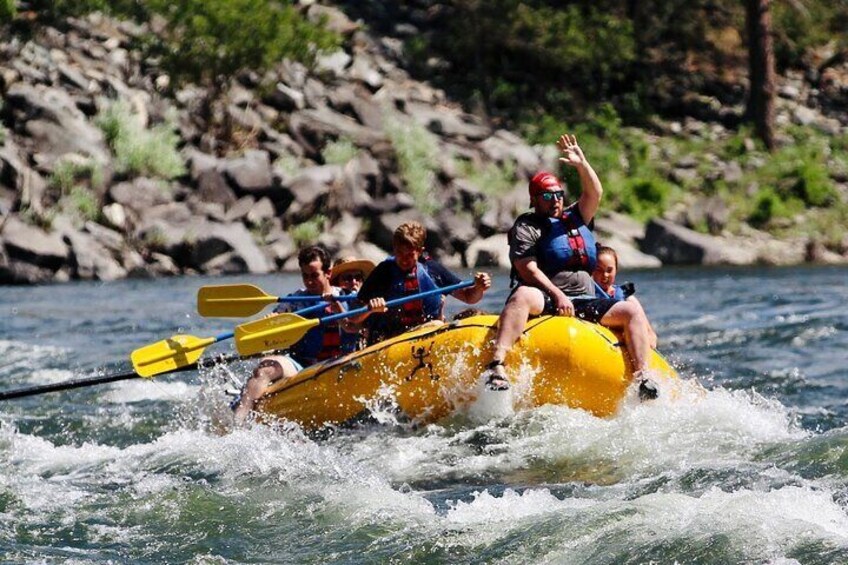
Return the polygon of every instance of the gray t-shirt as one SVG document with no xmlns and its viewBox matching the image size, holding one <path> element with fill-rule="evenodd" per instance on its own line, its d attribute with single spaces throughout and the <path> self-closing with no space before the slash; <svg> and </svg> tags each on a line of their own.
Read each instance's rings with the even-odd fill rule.
<svg viewBox="0 0 848 565">
<path fill-rule="evenodd" d="M 509 251 L 510 260 L 514 264 L 516 260 L 531 258 L 537 259 L 537 245 L 543 234 L 541 225 L 548 219 L 529 212 L 518 217 L 508 234 Z M 577 297 L 593 298 L 595 294 L 593 281 L 590 273 L 583 271 L 561 271 L 552 275 L 548 275 L 552 283 L 563 291 L 565 295 L 572 298 Z M 523 281 L 518 274 L 518 280 L 527 284 L 532 284 Z"/>
</svg>

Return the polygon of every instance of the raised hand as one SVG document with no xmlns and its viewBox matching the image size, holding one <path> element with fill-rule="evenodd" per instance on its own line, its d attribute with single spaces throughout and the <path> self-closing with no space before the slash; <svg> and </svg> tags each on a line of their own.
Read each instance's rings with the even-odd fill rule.
<svg viewBox="0 0 848 565">
<path fill-rule="evenodd" d="M 556 143 L 562 154 L 559 161 L 569 166 L 576 167 L 587 164 L 587 160 L 578 144 L 575 135 L 563 134 Z"/>
</svg>

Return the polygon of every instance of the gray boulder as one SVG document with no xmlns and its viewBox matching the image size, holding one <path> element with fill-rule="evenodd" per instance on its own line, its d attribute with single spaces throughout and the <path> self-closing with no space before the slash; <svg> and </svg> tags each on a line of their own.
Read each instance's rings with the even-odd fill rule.
<svg viewBox="0 0 848 565">
<path fill-rule="evenodd" d="M 60 234 L 53 232 L 47 232 L 37 227 L 26 224 L 14 216 L 7 218 L 0 233 L 4 241 L 4 246 L 9 259 L 16 260 L 54 271 L 58 271 L 68 261 L 68 249 Z"/>
<path fill-rule="evenodd" d="M 111 160 L 103 134 L 99 128 L 89 122 L 84 115 L 76 106 L 73 100 L 64 90 L 38 85 L 34 86 L 24 83 L 15 83 L 8 90 L 5 97 L 14 130 L 25 134 L 30 151 L 39 155 L 38 161 L 45 170 L 50 171 L 58 160 L 67 153 L 77 153 L 88 156 L 102 164 L 106 164 Z"/>
<path fill-rule="evenodd" d="M 131 180 L 118 183 L 111 186 L 108 190 L 108 196 L 111 202 L 121 204 L 124 208 L 132 210 L 140 214 L 152 207 L 167 204 L 174 200 L 173 194 L 169 185 L 164 181 L 140 177 Z"/>
<path fill-rule="evenodd" d="M 242 194 L 249 194 L 259 197 L 267 195 L 273 191 L 274 187 L 272 169 L 269 155 L 266 151 L 256 150 L 250 150 L 245 152 L 243 157 L 223 161 L 221 165 L 223 171 L 238 192 Z"/>
<path fill-rule="evenodd" d="M 228 272 L 246 272 L 264 274 L 272 270 L 271 265 L 254 240 L 247 228 L 242 224 L 214 224 L 210 223 L 202 226 L 192 238 L 187 242 L 190 248 L 190 264 L 205 271 L 210 261 L 223 254 L 232 254 L 224 263 L 230 268 L 235 268 L 239 264 L 241 270 Z M 215 270 L 221 268 L 219 262 L 211 263 Z"/>
<path fill-rule="evenodd" d="M 662 219 L 654 219 L 648 223 L 645 236 L 640 247 L 641 251 L 659 258 L 664 265 L 747 265 L 755 262 L 757 258 L 756 251 L 746 246 L 717 237 L 705 235 Z"/>
<path fill-rule="evenodd" d="M 64 238 L 70 249 L 70 262 L 71 272 L 74 278 L 83 279 L 92 279 L 104 281 L 110 281 L 126 277 L 127 272 L 112 255 L 109 250 L 90 234 L 74 230 L 66 230 Z"/>
<path fill-rule="evenodd" d="M 284 213 L 285 222 L 303 222 L 322 210 L 323 205 L 327 200 L 333 186 L 342 182 L 342 168 L 336 164 L 304 168 L 284 188 L 290 196 L 291 200 Z"/>
<path fill-rule="evenodd" d="M 477 239 L 471 242 L 465 254 L 465 266 L 474 268 L 481 267 L 494 267 L 508 269 L 511 265 L 509 257 L 509 248 L 506 234 L 497 234 L 484 239 Z"/>
</svg>

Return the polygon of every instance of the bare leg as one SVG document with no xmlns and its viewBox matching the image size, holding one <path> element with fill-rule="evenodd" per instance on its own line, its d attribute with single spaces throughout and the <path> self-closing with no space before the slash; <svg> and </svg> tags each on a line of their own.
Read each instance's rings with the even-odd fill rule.
<svg viewBox="0 0 848 565">
<path fill-rule="evenodd" d="M 544 307 L 544 297 L 541 291 L 535 288 L 522 286 L 515 291 L 507 302 L 499 318 L 497 334 L 492 348 L 493 352 L 492 360 L 487 367 L 481 377 L 488 389 L 494 391 L 508 390 L 510 386 L 504 369 L 503 362 L 507 354 L 522 334 L 529 316 L 541 313 Z"/>
<path fill-rule="evenodd" d="M 616 303 L 600 320 L 601 325 L 611 328 L 624 331 L 626 349 L 634 368 L 634 373 L 647 370 L 650 352 L 650 333 L 648 320 L 641 306 L 633 302 L 626 301 Z"/>
<path fill-rule="evenodd" d="M 532 287 L 520 286 L 512 295 L 507 302 L 499 318 L 497 332 L 493 348 L 493 361 L 503 363 L 505 356 L 522 334 L 530 315 L 538 315 L 544 310 L 544 295 L 539 289 Z"/>
<path fill-rule="evenodd" d="M 245 385 L 238 405 L 234 411 L 234 418 L 236 423 L 240 424 L 246 421 L 248 416 L 253 409 L 256 401 L 263 395 L 268 386 L 280 379 L 294 376 L 297 372 L 297 368 L 286 358 L 281 356 L 273 358 L 264 358 L 258 365 Z"/>
</svg>

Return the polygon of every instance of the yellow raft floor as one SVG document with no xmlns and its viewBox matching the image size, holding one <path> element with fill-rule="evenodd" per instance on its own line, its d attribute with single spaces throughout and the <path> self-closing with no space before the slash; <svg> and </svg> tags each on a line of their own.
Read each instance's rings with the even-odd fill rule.
<svg viewBox="0 0 848 565">
<path fill-rule="evenodd" d="M 436 326 L 425 326 L 343 357 L 308 367 L 293 377 L 273 384 L 257 404 L 257 411 L 262 414 L 294 421 L 309 429 L 352 421 L 380 400 L 389 400 L 415 422 L 423 424 L 434 422 L 467 406 L 476 399 L 480 375 L 489 359 L 488 344 L 494 338 L 497 316 L 481 315 Z M 545 316 L 529 320 L 522 337 L 506 358 L 507 375 L 513 384 L 513 401 L 518 409 L 553 404 L 584 409 L 601 418 L 615 413 L 631 381 L 631 370 L 616 336 L 606 328 L 570 317 Z M 677 374 L 660 354 L 652 352 L 651 370 L 674 378 Z"/>
</svg>

